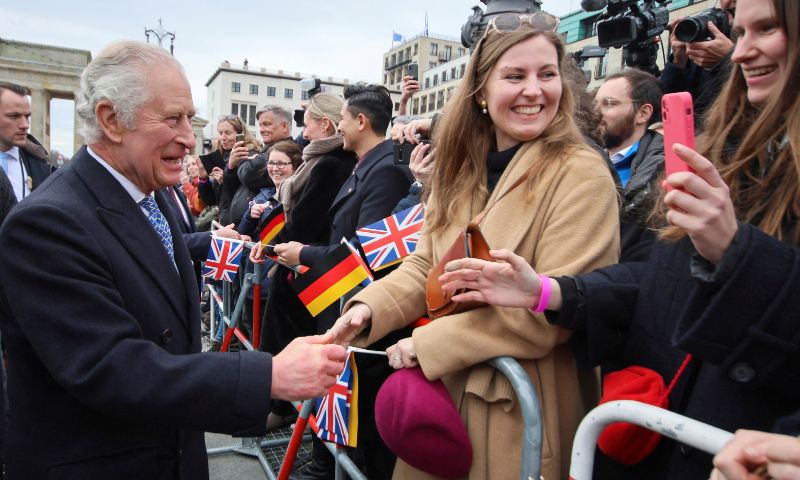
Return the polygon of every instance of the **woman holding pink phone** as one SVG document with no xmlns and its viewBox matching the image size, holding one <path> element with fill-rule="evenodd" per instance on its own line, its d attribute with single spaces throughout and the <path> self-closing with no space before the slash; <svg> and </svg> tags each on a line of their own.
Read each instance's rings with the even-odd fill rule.
<svg viewBox="0 0 800 480">
<path fill-rule="evenodd" d="M 655 213 L 667 223 L 647 262 L 615 265 L 574 277 L 549 278 L 538 276 L 526 262 L 507 250 L 492 253 L 501 263 L 468 259 L 451 262 L 441 279 L 452 289 L 473 289 L 456 297 L 460 301 L 480 299 L 496 305 L 527 307 L 547 303 L 549 321 L 574 331 L 571 344 L 586 366 L 603 365 L 605 373 L 636 365 L 651 368 L 669 382 L 683 363 L 688 362 L 668 400 L 671 410 L 726 430 L 746 429 L 771 431 L 776 421 L 796 411 L 800 396 L 800 228 L 800 37 L 800 8 L 795 0 L 739 0 L 732 30 L 737 40 L 732 56 L 733 72 L 705 120 L 705 133 L 699 137 L 697 151 L 676 144 L 672 151 L 693 170 L 673 173 L 663 183 L 671 187 Z M 642 463 L 627 467 L 607 459 L 600 460 L 595 478 L 707 479 L 712 468 L 711 456 L 665 439 Z M 799 431 L 784 431 L 797 437 Z"/>
</svg>

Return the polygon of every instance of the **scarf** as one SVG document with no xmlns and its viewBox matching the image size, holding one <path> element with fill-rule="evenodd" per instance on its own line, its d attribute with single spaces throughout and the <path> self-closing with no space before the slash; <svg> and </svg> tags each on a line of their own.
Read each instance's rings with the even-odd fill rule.
<svg viewBox="0 0 800 480">
<path fill-rule="evenodd" d="M 303 149 L 303 162 L 292 175 L 281 184 L 276 194 L 276 196 L 283 205 L 285 214 L 288 216 L 292 206 L 292 203 L 297 197 L 310 176 L 311 172 L 320 159 L 326 154 L 343 146 L 343 138 L 339 133 L 335 135 L 320 139 L 314 140 Z"/>
</svg>

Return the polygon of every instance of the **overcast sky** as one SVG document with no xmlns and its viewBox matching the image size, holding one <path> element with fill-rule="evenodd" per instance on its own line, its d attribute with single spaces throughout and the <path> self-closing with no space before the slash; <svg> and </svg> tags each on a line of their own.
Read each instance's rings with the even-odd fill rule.
<svg viewBox="0 0 800 480">
<path fill-rule="evenodd" d="M 380 83 L 382 75 L 382 54 L 391 47 L 392 31 L 409 38 L 423 31 L 427 11 L 429 33 L 459 37 L 461 28 L 479 0 L 406 0 L 402 1 L 372 0 L 265 0 L 249 2 L 167 0 L 103 1 L 26 0 L 21 2 L 0 2 L 1 38 L 90 50 L 94 56 L 105 44 L 118 39 L 144 40 L 144 27 L 157 29 L 159 18 L 163 18 L 165 27 L 176 34 L 175 55 L 186 69 L 199 115 L 206 116 L 206 82 L 223 60 L 239 65 L 247 57 L 251 68 L 265 68 Z M 72 101 L 54 100 L 51 104 L 51 148 L 72 155 Z M 579 0 L 544 0 L 544 9 L 559 16 L 579 8 Z"/>
</svg>

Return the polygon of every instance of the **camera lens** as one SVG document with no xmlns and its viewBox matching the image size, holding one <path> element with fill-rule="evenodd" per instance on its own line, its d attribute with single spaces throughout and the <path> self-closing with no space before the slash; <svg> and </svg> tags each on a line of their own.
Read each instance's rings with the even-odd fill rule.
<svg viewBox="0 0 800 480">
<path fill-rule="evenodd" d="M 705 23 L 700 23 L 704 18 L 697 17 L 691 17 L 680 21 L 675 27 L 675 35 L 677 39 L 683 42 L 694 42 L 704 38 L 703 32 L 708 29 L 705 25 Z"/>
</svg>

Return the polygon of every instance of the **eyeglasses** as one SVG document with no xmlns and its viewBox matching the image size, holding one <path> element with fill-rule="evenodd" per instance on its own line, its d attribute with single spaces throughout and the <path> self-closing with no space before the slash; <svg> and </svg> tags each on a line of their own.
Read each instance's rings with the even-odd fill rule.
<svg viewBox="0 0 800 480">
<path fill-rule="evenodd" d="M 605 97 L 594 102 L 595 108 L 602 110 L 610 109 L 620 105 L 629 104 L 634 105 L 634 101 L 623 101 L 615 98 Z"/>
<path fill-rule="evenodd" d="M 232 115 L 221 115 L 218 120 L 218 122 L 224 121 L 237 120 L 239 119 L 238 115 L 234 115 L 230 114 Z"/>
<path fill-rule="evenodd" d="M 275 167 L 281 169 L 285 168 L 287 166 L 291 164 L 288 162 L 276 162 L 270 161 L 266 163 L 268 166 Z"/>
<path fill-rule="evenodd" d="M 559 18 L 548 13 L 544 12 L 537 12 L 532 14 L 525 14 L 505 13 L 491 18 L 487 26 L 482 39 L 486 37 L 489 31 L 493 30 L 501 34 L 513 32 L 521 28 L 523 24 L 527 23 L 536 30 L 543 31 L 556 31 L 560 21 Z"/>
</svg>

